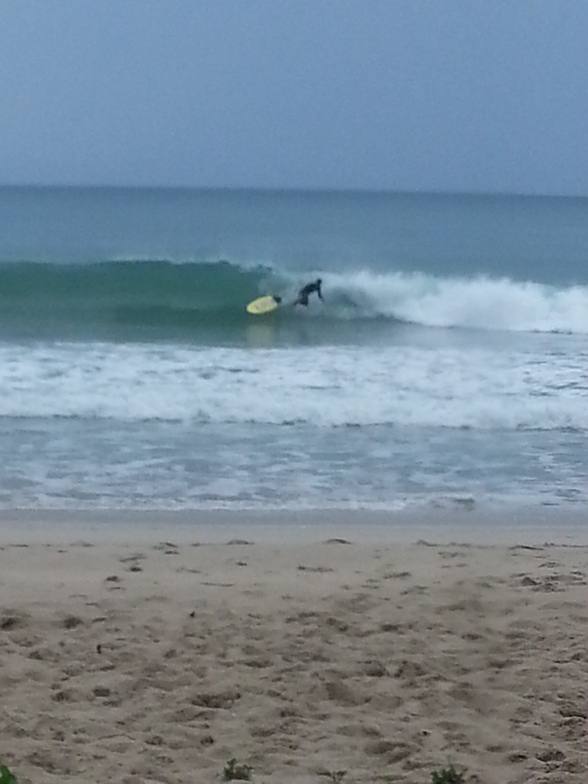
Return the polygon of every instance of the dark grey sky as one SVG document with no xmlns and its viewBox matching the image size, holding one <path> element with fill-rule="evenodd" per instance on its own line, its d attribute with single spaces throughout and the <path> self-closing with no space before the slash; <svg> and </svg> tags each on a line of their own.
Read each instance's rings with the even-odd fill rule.
<svg viewBox="0 0 588 784">
<path fill-rule="evenodd" d="M 0 6 L 0 184 L 16 183 L 346 188 L 482 191 L 588 195 L 588 0 L 51 0 L 4 0 Z"/>
</svg>

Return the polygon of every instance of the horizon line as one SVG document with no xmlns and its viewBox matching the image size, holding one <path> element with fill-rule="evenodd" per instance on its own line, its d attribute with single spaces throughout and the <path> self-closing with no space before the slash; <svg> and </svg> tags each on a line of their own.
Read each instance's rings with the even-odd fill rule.
<svg viewBox="0 0 588 784">
<path fill-rule="evenodd" d="M 75 190 L 170 191 L 229 192 L 288 193 L 337 194 L 394 195 L 449 196 L 494 197 L 553 198 L 586 199 L 588 195 L 516 191 L 484 190 L 454 190 L 393 188 L 292 186 L 224 185 L 146 185 L 95 183 L 0 183 L 0 190 L 23 190 L 27 189 L 38 190 Z"/>
</svg>

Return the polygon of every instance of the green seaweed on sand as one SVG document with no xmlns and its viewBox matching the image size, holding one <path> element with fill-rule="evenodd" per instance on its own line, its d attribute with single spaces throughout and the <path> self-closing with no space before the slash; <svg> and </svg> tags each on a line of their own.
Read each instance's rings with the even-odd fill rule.
<svg viewBox="0 0 588 784">
<path fill-rule="evenodd" d="M 223 772 L 223 779 L 226 781 L 240 780 L 249 781 L 251 778 L 252 767 L 244 763 L 238 763 L 235 758 L 231 758 L 226 762 Z"/>
<path fill-rule="evenodd" d="M 0 784 L 18 784 L 16 777 L 12 773 L 5 765 L 0 765 Z"/>
<path fill-rule="evenodd" d="M 437 771 L 433 771 L 431 775 L 431 784 L 465 784 L 465 779 L 464 772 L 458 772 L 453 765 L 450 765 Z"/>
<path fill-rule="evenodd" d="M 346 770 L 329 770 L 325 769 L 319 771 L 317 775 L 325 777 L 331 780 L 332 784 L 342 784 L 344 778 L 347 772 Z"/>
</svg>

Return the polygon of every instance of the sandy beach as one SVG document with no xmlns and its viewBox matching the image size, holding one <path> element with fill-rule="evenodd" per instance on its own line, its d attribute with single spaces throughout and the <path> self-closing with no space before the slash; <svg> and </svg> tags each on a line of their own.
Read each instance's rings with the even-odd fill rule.
<svg viewBox="0 0 588 784">
<path fill-rule="evenodd" d="M 221 540 L 184 529 L 182 537 L 170 528 L 110 536 L 42 528 L 28 536 L 17 526 L 4 526 L 0 538 L 0 756 L 22 783 L 162 782 L 180 784 L 220 781 L 228 760 L 250 766 L 253 782 L 431 782 L 431 773 L 451 763 L 465 772 L 464 781 L 491 784 L 538 782 L 585 784 L 588 778 L 588 545 L 521 541 L 489 543 L 396 539 L 392 536 L 324 535 L 307 528 L 303 541 L 260 539 L 259 532 Z"/>
</svg>

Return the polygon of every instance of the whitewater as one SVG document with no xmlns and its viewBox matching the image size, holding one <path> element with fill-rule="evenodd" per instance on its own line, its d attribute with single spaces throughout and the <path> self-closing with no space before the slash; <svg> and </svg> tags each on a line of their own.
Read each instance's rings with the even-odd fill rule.
<svg viewBox="0 0 588 784">
<path fill-rule="evenodd" d="M 0 509 L 355 509 L 575 507 L 588 501 L 586 438 L 588 434 L 588 275 L 585 263 L 588 241 L 585 200 L 393 194 L 45 189 L 0 189 Z M 285 306 L 261 318 L 247 315 L 246 302 L 266 292 L 282 296 Z M 292 306 L 300 285 L 321 276 L 325 303 L 312 299 L 307 309 Z"/>
</svg>

